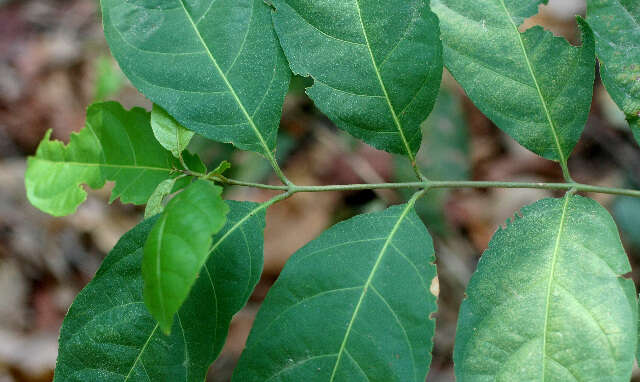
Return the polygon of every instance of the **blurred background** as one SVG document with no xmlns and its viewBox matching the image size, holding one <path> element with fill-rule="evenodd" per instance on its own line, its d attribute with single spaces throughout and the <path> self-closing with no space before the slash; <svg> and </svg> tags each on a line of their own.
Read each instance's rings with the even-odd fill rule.
<svg viewBox="0 0 640 382">
<path fill-rule="evenodd" d="M 36 210 L 26 202 L 23 180 L 26 157 L 33 154 L 46 129 L 52 128 L 54 137 L 66 142 L 71 132 L 83 128 L 85 107 L 96 100 L 115 99 L 127 106 L 152 106 L 126 80 L 109 54 L 101 29 L 98 0 L 0 0 L 0 382 L 51 381 L 57 353 L 57 337 L 62 320 L 75 295 L 84 287 L 120 236 L 141 220 L 144 208 L 108 203 L 109 188 L 91 192 L 88 200 L 74 216 L 54 219 Z M 440 289 L 433 364 L 427 381 L 453 381 L 452 355 L 457 314 L 469 278 L 495 230 L 523 206 L 555 193 L 542 190 L 494 190 L 432 191 L 418 203 L 419 212 L 435 240 Z M 418 160 L 425 174 L 432 179 L 563 181 L 560 167 L 521 148 L 480 113 L 446 72 L 442 90 L 435 110 L 423 126 L 424 142 Z M 406 160 L 374 149 L 355 140 L 339 130 L 315 108 L 303 91 L 310 83 L 308 79 L 294 78 L 284 107 L 277 154 L 288 176 L 297 184 L 312 185 L 413 180 L 412 172 Z M 209 372 L 209 381 L 228 381 L 262 300 L 290 255 L 336 222 L 361 213 L 379 210 L 407 198 L 399 191 L 380 190 L 355 192 L 300 194 L 268 210 L 265 238 L 265 272 L 247 307 L 235 316 L 225 350 Z M 638 188 L 640 184 L 640 150 L 633 140 L 622 115 L 597 79 L 591 114 L 582 139 L 569 162 L 574 178 L 581 182 L 605 186 Z M 198 153 L 211 166 L 231 157 L 231 177 L 248 181 L 275 182 L 267 162 L 251 152 L 235 152 L 230 146 L 195 138 L 189 149 Z M 640 200 L 602 195 L 589 195 L 611 210 L 617 220 L 634 272 L 630 275 L 637 284 L 640 280 Z M 538 15 L 526 21 L 523 30 L 537 23 L 578 45 L 574 14 L 585 14 L 584 0 L 551 0 Z M 227 199 L 265 201 L 274 194 L 261 190 L 229 188 Z M 640 381 L 637 368 L 633 379 Z"/>
</svg>

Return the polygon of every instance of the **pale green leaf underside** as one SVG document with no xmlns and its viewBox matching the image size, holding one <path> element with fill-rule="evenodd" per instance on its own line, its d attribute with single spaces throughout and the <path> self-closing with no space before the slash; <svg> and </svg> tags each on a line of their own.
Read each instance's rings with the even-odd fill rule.
<svg viewBox="0 0 640 382">
<path fill-rule="evenodd" d="M 547 159 L 565 162 L 582 134 L 590 109 L 595 71 L 595 59 L 593 35 L 586 23 L 579 21 L 583 34 L 583 47 L 571 47 L 565 39 L 554 37 L 552 33 L 538 26 L 521 33 L 517 30 L 525 18 L 535 15 L 542 0 L 479 0 L 471 2 L 464 0 L 432 0 L 432 8 L 440 17 L 445 65 L 479 109 L 503 130 L 526 148 Z"/>
<path fill-rule="evenodd" d="M 268 295 L 256 319 L 245 350 L 234 374 L 234 381 L 245 382 L 304 381 L 336 381 L 424 382 L 430 363 L 434 322 L 429 316 L 436 311 L 436 297 L 428 290 L 436 274 L 433 244 L 430 236 L 410 205 L 399 205 L 380 212 L 361 215 L 336 225 L 293 255 Z"/>
<path fill-rule="evenodd" d="M 162 0 L 151 3 L 144 0 L 102 0 L 102 6 L 105 34 L 112 52 L 125 74 L 140 91 L 155 103 L 161 106 L 187 128 L 213 140 L 232 143 L 242 149 L 256 151 L 269 156 L 275 147 L 282 106 L 290 78 L 290 72 L 274 32 L 268 6 L 261 0 Z"/>
<path fill-rule="evenodd" d="M 587 20 L 594 32 L 596 41 L 596 49 L 601 69 L 601 77 L 608 91 L 614 100 L 625 113 L 636 139 L 640 145 L 640 3 L 636 0 L 587 0 Z"/>
<path fill-rule="evenodd" d="M 437 19 L 424 0 L 368 0 L 324 0 L 312 1 L 290 0 L 275 0 L 274 24 L 284 51 L 294 72 L 301 75 L 314 77 L 314 85 L 306 91 L 317 106 L 341 128 L 379 149 L 407 155 L 413 160 L 421 142 L 420 123 L 425 120 L 432 108 L 440 85 L 442 70 L 442 52 Z"/>
<path fill-rule="evenodd" d="M 124 236 L 106 259 L 94 278 L 78 296 L 71 307 L 62 327 L 55 381 L 100 382 L 147 381 L 175 381 L 202 382 L 209 366 L 216 358 L 225 342 L 231 318 L 247 301 L 260 276 L 263 260 L 264 207 L 254 203 L 229 201 L 230 210 L 226 225 L 213 239 L 214 249 L 189 295 L 176 317 L 171 336 L 164 336 L 143 303 L 143 281 L 141 271 L 144 243 L 157 218 L 145 221 Z"/>
<path fill-rule="evenodd" d="M 82 187 L 83 183 L 94 189 L 101 188 L 107 180 L 116 182 L 111 197 L 112 201 L 119 197 L 122 203 L 145 204 L 158 184 L 177 175 L 174 169 L 181 167 L 168 151 L 156 142 L 151 130 L 149 113 L 139 107 L 126 112 L 119 103 L 112 102 L 92 104 L 87 111 L 86 127 L 79 132 L 71 135 L 69 144 L 65 146 L 61 141 L 50 141 L 51 131 L 47 132 L 34 157 L 29 157 L 25 180 L 27 196 L 32 204 L 43 211 L 56 216 L 68 215 L 75 212 L 77 208 L 86 198 L 87 194 Z"/>
<path fill-rule="evenodd" d="M 621 277 L 631 270 L 614 222 L 608 212 L 593 200 L 577 196 L 567 196 L 561 199 L 544 199 L 522 209 L 521 213 L 495 234 L 467 288 L 468 297 L 461 305 L 454 354 L 457 381 L 629 381 L 637 339 L 632 333 L 637 333 L 637 307 L 635 287 L 632 281 Z"/>
<path fill-rule="evenodd" d="M 170 201 L 154 226 L 144 247 L 144 258 L 142 269 L 145 285 L 144 289 L 145 303 L 152 315 L 158 320 L 161 329 L 165 332 L 170 332 L 174 319 L 174 315 L 187 297 L 209 255 L 213 234 L 217 233 L 225 224 L 228 207 L 221 198 L 222 188 L 208 181 L 197 180 Z"/>
<path fill-rule="evenodd" d="M 177 159 L 189 144 L 195 132 L 186 129 L 181 125 L 163 109 L 159 106 L 154 104 L 151 114 L 151 126 L 155 137 L 161 145 L 172 153 Z"/>
<path fill-rule="evenodd" d="M 166 197 L 171 194 L 174 189 L 176 182 L 176 178 L 172 178 L 164 181 L 159 184 L 149 198 L 145 208 L 145 213 L 144 215 L 145 219 L 149 218 L 155 215 L 163 212 L 164 208 L 163 202 Z"/>
</svg>

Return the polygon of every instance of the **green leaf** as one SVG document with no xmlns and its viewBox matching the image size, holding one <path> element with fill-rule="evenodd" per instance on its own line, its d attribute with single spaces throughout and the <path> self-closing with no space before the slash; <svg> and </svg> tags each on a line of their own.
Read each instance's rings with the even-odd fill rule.
<svg viewBox="0 0 640 382">
<path fill-rule="evenodd" d="M 38 148 L 35 156 L 29 157 L 25 180 L 25 184 L 28 198 L 32 204 L 43 211 L 56 216 L 72 214 L 87 196 L 81 185 L 85 184 L 94 189 L 102 188 L 106 181 L 116 181 L 111 196 L 111 202 L 119 197 L 123 203 L 144 204 L 160 182 L 178 175 L 175 169 L 182 167 L 166 150 L 156 142 L 150 128 L 149 113 L 138 107 L 126 112 L 119 103 L 114 102 L 92 104 L 87 111 L 86 127 L 79 132 L 71 135 L 69 144 L 65 146 L 61 141 L 50 141 L 51 131 L 48 131 Z M 200 161 L 196 157 L 189 161 Z"/>
<path fill-rule="evenodd" d="M 640 198 L 619 196 L 621 197 L 617 197 L 612 207 L 613 216 L 623 234 L 623 238 L 636 248 L 640 249 Z"/>
<path fill-rule="evenodd" d="M 547 159 L 566 162 L 581 135 L 589 113 L 593 92 L 595 61 L 593 33 L 583 19 L 577 19 L 582 30 L 583 47 L 573 47 L 565 39 L 557 37 L 537 25 L 520 34 L 518 29 L 524 20 L 536 13 L 539 5 L 547 2 L 542 0 L 480 0 L 471 2 L 464 0 L 432 0 L 432 9 L 440 16 L 445 65 L 479 109 L 499 127 L 526 148 Z"/>
<path fill-rule="evenodd" d="M 144 259 L 142 268 L 145 284 L 144 291 L 145 303 L 153 316 L 158 320 L 160 327 L 165 333 L 169 333 L 174 320 L 174 315 L 187 297 L 191 288 L 208 257 L 212 241 L 212 235 L 218 232 L 225 224 L 228 207 L 221 198 L 222 188 L 203 180 L 197 180 L 169 202 L 150 234 L 144 248 Z"/>
<path fill-rule="evenodd" d="M 175 119 L 159 106 L 154 104 L 151 114 L 151 124 L 152 130 L 156 138 L 161 145 L 172 153 L 177 159 L 189 144 L 195 132 L 188 130 L 178 123 Z"/>
<path fill-rule="evenodd" d="M 216 168 L 207 174 L 207 176 L 216 176 L 221 175 L 232 167 L 231 165 L 228 161 L 224 160 L 220 162 L 220 163 Z"/>
<path fill-rule="evenodd" d="M 640 3 L 635 0 L 587 0 L 587 21 L 595 33 L 596 49 L 601 68 L 600 73 L 603 83 L 613 99 L 625 113 L 638 143 L 640 144 Z"/>
<path fill-rule="evenodd" d="M 429 291 L 436 273 L 433 244 L 430 236 L 413 209 L 413 202 L 379 212 L 359 216 L 337 224 L 293 255 L 264 301 L 234 375 L 234 381 L 381 381 L 424 382 L 430 364 L 434 321 L 429 316 L 436 311 L 436 297 Z"/>
<path fill-rule="evenodd" d="M 95 61 L 95 77 L 96 75 L 94 94 L 94 101 L 101 101 L 117 94 L 121 90 L 124 85 L 124 76 L 110 56 L 106 55 L 102 55 Z"/>
<path fill-rule="evenodd" d="M 544 199 L 522 209 L 521 213 L 495 234 L 467 288 L 468 297 L 461 305 L 454 354 L 456 376 L 458 381 L 515 381 L 532 380 L 555 381 L 626 381 L 630 379 L 637 339 L 632 333 L 637 333 L 637 307 L 635 287 L 632 281 L 620 276 L 632 271 L 614 222 L 606 210 L 594 201 L 583 197 L 568 195 L 561 199 Z"/>
<path fill-rule="evenodd" d="M 163 202 L 165 198 L 173 192 L 176 182 L 176 178 L 172 178 L 164 181 L 159 184 L 156 188 L 153 193 L 150 197 L 147 203 L 145 210 L 144 218 L 146 219 L 156 215 L 163 212 L 164 208 Z"/>
<path fill-rule="evenodd" d="M 263 259 L 263 232 L 265 224 L 264 206 L 253 203 L 227 201 L 230 209 L 225 227 L 213 238 L 213 251 L 185 302 L 176 316 L 171 336 L 162 335 L 156 322 L 144 306 L 142 289 L 143 281 L 141 270 L 144 243 L 158 218 L 153 218 L 142 223 L 124 236 L 105 260 L 95 277 L 76 298 L 66 317 L 61 330 L 59 354 L 54 381 L 102 382 L 107 381 L 175 381 L 202 382 L 210 364 L 214 361 L 224 345 L 232 316 L 245 305 L 260 276 Z"/>
<path fill-rule="evenodd" d="M 261 0 L 207 0 L 203 1 L 169 0 L 152 5 L 143 0 L 102 0 L 102 6 L 105 35 L 114 56 L 133 85 L 152 101 L 161 106 L 185 127 L 207 138 L 222 142 L 230 142 L 242 149 L 255 151 L 272 158 L 284 97 L 287 91 L 290 78 L 290 71 L 273 30 L 269 7 Z"/>
<path fill-rule="evenodd" d="M 421 142 L 420 123 L 425 120 L 432 108 L 438 93 L 442 72 L 442 52 L 437 19 L 424 0 L 363 1 L 325 0 L 310 1 L 288 0 L 273 0 L 276 10 L 273 14 L 276 31 L 294 74 L 313 77 L 314 85 L 306 91 L 317 106 L 341 128 L 379 149 L 407 155 L 413 160 Z"/>
</svg>

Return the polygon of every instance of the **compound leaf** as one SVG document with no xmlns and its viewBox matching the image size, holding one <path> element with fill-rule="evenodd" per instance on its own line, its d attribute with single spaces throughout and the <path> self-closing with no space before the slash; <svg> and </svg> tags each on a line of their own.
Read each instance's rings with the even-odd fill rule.
<svg viewBox="0 0 640 382">
<path fill-rule="evenodd" d="M 159 106 L 154 104 L 151 114 L 151 124 L 152 130 L 156 138 L 161 145 L 172 153 L 177 159 L 186 148 L 190 142 L 195 132 L 188 130 L 178 123 L 175 119 Z"/>
<path fill-rule="evenodd" d="M 306 91 L 317 106 L 341 128 L 379 149 L 407 155 L 413 161 L 421 142 L 420 124 L 429 114 L 437 96 L 442 74 L 442 50 L 437 19 L 424 0 L 363 1 L 359 0 L 320 0 L 316 1 L 274 0 L 275 9 L 273 16 L 276 30 L 284 51 L 294 72 L 301 75 L 314 77 L 314 85 Z"/>
<path fill-rule="evenodd" d="M 429 291 L 436 274 L 432 239 L 410 204 L 392 207 L 382 212 L 361 215 L 336 225 L 293 255 L 269 293 L 256 319 L 246 347 L 234 375 L 234 381 L 343 381 L 424 382 L 430 364 L 434 322 L 429 316 L 436 311 L 436 297 Z"/>
<path fill-rule="evenodd" d="M 94 189 L 101 188 L 107 180 L 116 182 L 111 195 L 111 202 L 119 197 L 122 203 L 145 204 L 159 182 L 179 175 L 175 170 L 181 168 L 180 164 L 160 145 L 155 141 L 151 130 L 149 113 L 139 107 L 127 111 L 117 102 L 94 103 L 87 111 L 86 127 L 79 132 L 71 134 L 70 143 L 65 146 L 61 141 L 50 141 L 51 131 L 48 131 L 38 148 L 35 156 L 29 157 L 25 180 L 25 184 L 28 198 L 32 204 L 43 211 L 56 216 L 72 214 L 87 196 L 81 185 L 85 184 Z M 190 156 L 188 161 L 199 162 L 199 158 Z"/>
<path fill-rule="evenodd" d="M 263 0 L 165 0 L 151 4 L 145 0 L 103 0 L 102 6 L 105 35 L 114 56 L 127 76 L 138 89 L 155 103 L 161 106 L 185 127 L 205 137 L 222 142 L 230 142 L 242 149 L 255 151 L 269 156 L 273 155 L 283 102 L 290 78 L 290 72 L 274 32 L 269 9 Z"/>
<path fill-rule="evenodd" d="M 521 213 L 495 234 L 467 288 L 468 297 L 461 306 L 454 355 L 456 378 L 460 381 L 514 381 L 527 380 L 560 381 L 626 381 L 630 379 L 637 339 L 632 333 L 637 333 L 637 304 L 634 283 L 620 276 L 631 270 L 614 222 L 608 212 L 593 200 L 569 194 L 561 199 L 544 199 L 524 208 Z"/>
<path fill-rule="evenodd" d="M 59 353 L 54 381 L 102 382 L 107 381 L 175 381 L 202 382 L 210 365 L 214 361 L 224 345 L 232 316 L 245 305 L 260 276 L 263 259 L 264 206 L 253 203 L 228 201 L 230 209 L 226 225 L 213 239 L 213 250 L 187 298 L 175 318 L 171 336 L 162 335 L 156 322 L 145 307 L 142 294 L 143 282 L 141 268 L 143 257 L 143 245 L 158 217 L 144 221 L 123 237 L 105 260 L 94 278 L 76 298 L 65 319 L 61 330 Z"/>
<path fill-rule="evenodd" d="M 190 185 L 168 203 L 162 214 L 154 226 L 144 247 L 144 259 L 142 268 L 145 284 L 144 291 L 145 303 L 153 316 L 158 320 L 160 327 L 165 333 L 169 333 L 174 320 L 174 315 L 187 297 L 191 288 L 208 257 L 212 241 L 212 235 L 218 232 L 225 224 L 228 207 L 221 198 L 222 188 L 204 180 L 198 180 Z"/>
<path fill-rule="evenodd" d="M 482 0 L 470 2 L 465 0 L 432 0 L 432 8 L 439 16 L 441 24 L 445 65 L 479 109 L 499 127 L 526 148 L 545 158 L 565 163 L 582 134 L 590 110 L 595 72 L 595 51 L 593 34 L 588 26 L 582 19 L 578 20 L 582 31 L 583 47 L 573 47 L 568 42 L 537 25 L 520 34 L 518 28 L 526 18 L 535 14 L 539 4 L 547 2 L 542 0 Z"/>
<path fill-rule="evenodd" d="M 587 0 L 587 20 L 595 33 L 596 49 L 601 69 L 600 73 L 603 83 L 613 99 L 625 113 L 638 143 L 640 144 L 640 2 L 633 0 Z"/>
</svg>

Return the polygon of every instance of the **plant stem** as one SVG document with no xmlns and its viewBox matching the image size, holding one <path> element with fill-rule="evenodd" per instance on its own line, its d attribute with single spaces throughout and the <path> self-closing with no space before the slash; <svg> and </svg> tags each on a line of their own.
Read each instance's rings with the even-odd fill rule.
<svg viewBox="0 0 640 382">
<path fill-rule="evenodd" d="M 560 162 L 560 163 L 565 181 L 571 183 L 575 183 L 575 182 L 571 176 L 569 170 L 567 161 L 563 158 Z"/>
<path fill-rule="evenodd" d="M 274 171 L 282 183 L 287 186 L 291 186 L 292 184 L 291 182 L 286 176 L 278 164 L 275 158 L 272 153 L 269 152 L 269 154 L 267 158 L 271 165 Z"/>
<path fill-rule="evenodd" d="M 428 189 L 439 188 L 457 189 L 462 188 L 515 188 L 540 189 L 566 191 L 573 189 L 578 192 L 589 192 L 628 196 L 640 198 L 640 190 L 635 190 L 597 186 L 571 182 L 563 183 L 519 182 L 485 181 L 443 181 L 427 180 L 419 182 L 388 183 L 366 184 L 333 185 L 317 186 L 299 186 L 292 184 L 288 186 L 277 186 L 257 183 L 245 182 L 231 179 L 215 177 L 214 180 L 231 185 L 266 189 L 287 191 L 292 194 L 303 192 L 316 192 L 383 189 L 420 188 L 424 188 Z"/>
</svg>

